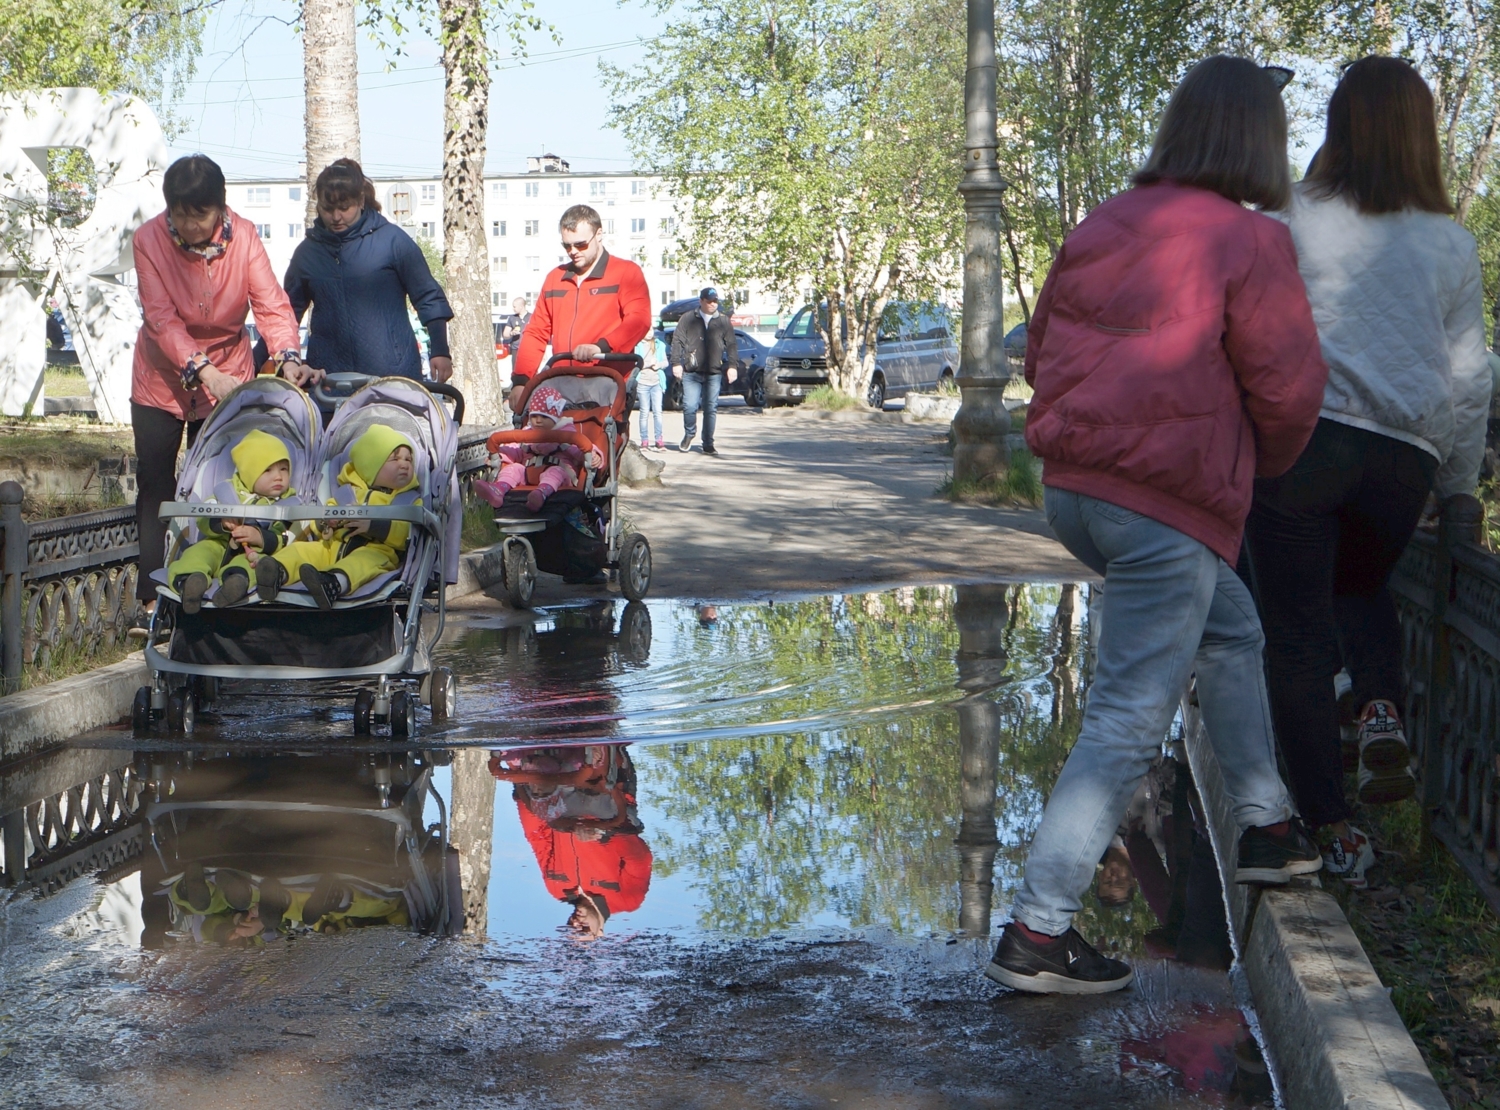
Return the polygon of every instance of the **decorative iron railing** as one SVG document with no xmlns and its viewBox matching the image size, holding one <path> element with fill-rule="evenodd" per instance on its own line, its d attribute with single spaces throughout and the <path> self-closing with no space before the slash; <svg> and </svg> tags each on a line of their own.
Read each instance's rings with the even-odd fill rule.
<svg viewBox="0 0 1500 1110">
<path fill-rule="evenodd" d="M 115 870 L 139 856 L 144 844 L 138 817 L 143 783 L 133 767 L 126 765 L 106 770 L 0 815 L 0 873 L 6 886 L 26 886 L 49 894 L 80 875 Z"/>
<path fill-rule="evenodd" d="M 88 657 L 121 644 L 134 614 L 139 542 L 133 505 L 62 517 L 27 525 L 20 517 L 21 487 L 6 482 L 13 490 L 0 489 L 0 530 L 16 536 L 16 543 L 5 543 L 5 591 L 0 607 L 0 661 L 5 693 L 17 689 L 23 668 L 46 669 L 60 652 L 69 651 Z M 473 475 L 488 465 L 485 444 L 490 428 L 462 433 L 456 466 L 466 495 Z"/>
<path fill-rule="evenodd" d="M 1403 655 L 1408 689 L 1407 730 L 1419 771 L 1421 795 L 1433 835 L 1443 843 L 1481 888 L 1492 908 L 1500 914 L 1500 755 L 1500 560 L 1477 545 L 1478 505 L 1463 505 L 1445 519 L 1437 535 L 1419 533 L 1405 552 L 1391 581 L 1403 630 Z"/>
</svg>

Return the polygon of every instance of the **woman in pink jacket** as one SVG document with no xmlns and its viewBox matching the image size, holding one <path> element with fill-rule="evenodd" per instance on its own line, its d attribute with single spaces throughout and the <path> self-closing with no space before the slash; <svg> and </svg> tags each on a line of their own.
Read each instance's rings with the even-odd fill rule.
<svg viewBox="0 0 1500 1110">
<path fill-rule="evenodd" d="M 161 503 L 174 497 L 177 459 L 185 430 L 189 447 L 213 405 L 256 374 L 245 320 L 252 309 L 257 327 L 277 355 L 270 365 L 299 386 L 317 375 L 301 361 L 299 331 L 285 292 L 276 280 L 254 224 L 228 210 L 222 170 L 206 156 L 194 155 L 176 160 L 165 173 L 163 186 L 167 210 L 138 228 L 132 240 L 143 319 L 134 354 L 131 408 L 138 468 L 137 519 L 140 545 L 138 595 L 147 614 L 155 605 L 155 585 L 148 576 L 163 565 L 165 524 L 157 518 Z M 131 632 L 144 636 L 143 621 Z"/>
<path fill-rule="evenodd" d="M 1290 199 L 1286 115 L 1273 74 L 1247 60 L 1218 56 L 1195 65 L 1172 96 L 1135 187 L 1097 207 L 1067 239 L 1044 285 L 1029 331 L 1026 374 L 1035 389 L 1027 426 L 1027 444 L 1044 461 L 1045 511 L 1057 538 L 1105 581 L 1096 671 L 1077 741 L 1054 787 L 1027 859 L 1024 882 L 987 975 L 1009 987 L 1035 992 L 1100 993 L 1129 985 L 1130 967 L 1100 955 L 1071 926 L 1098 863 L 1164 737 L 1190 676 L 1196 673 L 1199 701 L 1240 829 L 1236 882 L 1280 883 L 1320 867 L 1320 854 L 1297 823 L 1277 766 L 1261 658 L 1263 636 L 1251 595 L 1234 571 L 1255 474 L 1278 474 L 1292 464 L 1313 431 L 1327 371 L 1286 226 L 1246 206 L 1283 209 Z"/>
</svg>

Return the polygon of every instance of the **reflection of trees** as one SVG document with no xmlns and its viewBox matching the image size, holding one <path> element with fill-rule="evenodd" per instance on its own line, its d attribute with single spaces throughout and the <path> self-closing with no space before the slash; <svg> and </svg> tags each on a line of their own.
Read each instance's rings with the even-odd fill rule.
<svg viewBox="0 0 1500 1110">
<path fill-rule="evenodd" d="M 704 926 L 761 934 L 833 914 L 858 926 L 878 923 L 903 932 L 949 931 L 958 925 L 959 856 L 964 854 L 965 903 L 989 905 L 986 824 L 994 817 L 1002 831 L 1000 851 L 1016 867 L 1025 855 L 1016 834 L 1030 838 L 1045 797 L 1077 733 L 1077 706 L 1066 706 L 1053 720 L 1050 676 L 1064 652 L 1075 674 L 1081 663 L 1076 635 L 1061 641 L 1054 623 L 1062 592 L 1059 586 L 919 590 L 733 608 L 712 631 L 699 629 L 691 611 L 684 612 L 678 634 L 690 641 L 684 652 L 702 672 L 717 674 L 726 660 L 754 659 L 756 670 L 733 671 L 725 695 L 787 684 L 769 699 L 724 710 L 725 723 L 832 714 L 828 728 L 785 736 L 674 746 L 667 752 L 642 752 L 642 783 L 650 802 L 669 818 L 655 841 L 658 875 L 689 868 L 703 883 Z M 1004 691 L 968 697 L 959 707 L 917 707 L 876 723 L 836 715 L 839 708 L 911 701 L 911 691 L 954 690 L 963 674 L 967 689 Z"/>
</svg>

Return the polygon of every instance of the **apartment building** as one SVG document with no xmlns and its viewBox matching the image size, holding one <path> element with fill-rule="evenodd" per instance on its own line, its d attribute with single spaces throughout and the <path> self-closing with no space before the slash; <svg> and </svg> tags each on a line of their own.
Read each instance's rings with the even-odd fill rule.
<svg viewBox="0 0 1500 1110">
<path fill-rule="evenodd" d="M 756 289 L 730 290 L 714 277 L 682 268 L 674 250 L 677 227 L 673 200 L 660 178 L 624 171 L 572 172 L 566 160 L 548 155 L 529 159 L 527 172 L 492 174 L 485 178 L 485 227 L 489 255 L 492 312 L 497 317 L 509 314 L 514 297 L 525 297 L 531 307 L 547 270 L 565 261 L 559 243 L 558 220 L 566 207 L 586 202 L 601 214 L 606 249 L 641 264 L 656 308 L 692 295 L 705 285 L 719 285 L 722 296 L 734 305 L 735 325 L 765 332 L 779 327 L 778 304 Z M 285 273 L 296 245 L 304 238 L 305 183 L 301 181 L 240 179 L 228 182 L 229 207 L 256 224 L 277 275 Z M 419 239 L 428 241 L 441 252 L 443 241 L 441 176 L 428 178 L 372 179 L 384 214 Z"/>
</svg>

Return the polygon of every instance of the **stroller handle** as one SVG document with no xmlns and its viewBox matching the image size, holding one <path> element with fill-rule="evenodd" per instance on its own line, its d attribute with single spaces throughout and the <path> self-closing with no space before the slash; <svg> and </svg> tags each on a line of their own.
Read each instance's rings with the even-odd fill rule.
<svg viewBox="0 0 1500 1110">
<path fill-rule="evenodd" d="M 628 362 L 638 368 L 644 365 L 644 359 L 639 355 L 632 352 L 603 352 L 590 361 L 594 363 L 607 362 Z M 546 362 L 543 369 L 551 369 L 556 363 L 573 360 L 573 352 L 555 352 Z M 579 363 L 580 367 L 587 367 L 590 363 Z"/>
<path fill-rule="evenodd" d="M 355 372 L 336 372 L 327 374 L 311 388 L 310 395 L 321 408 L 334 409 L 360 388 L 378 379 L 377 375 L 368 375 Z M 465 400 L 461 392 L 450 384 L 414 378 L 431 394 L 454 401 L 454 425 L 462 425 L 465 408 Z"/>
</svg>

